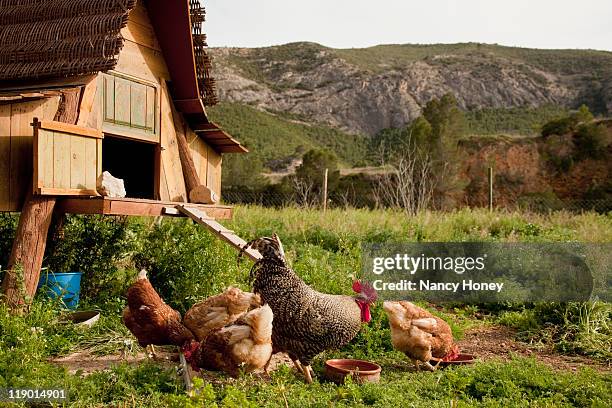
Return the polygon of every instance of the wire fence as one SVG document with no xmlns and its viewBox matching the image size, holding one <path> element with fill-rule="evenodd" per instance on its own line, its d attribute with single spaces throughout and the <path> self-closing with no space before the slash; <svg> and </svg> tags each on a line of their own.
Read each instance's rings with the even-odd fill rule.
<svg viewBox="0 0 612 408">
<path fill-rule="evenodd" d="M 494 207 L 511 210 L 522 210 L 543 213 L 554 211 L 587 212 L 607 213 L 612 211 L 612 199 L 578 199 L 564 200 L 553 197 L 539 196 L 523 196 L 512 202 L 501 204 L 494 203 Z M 260 205 L 258 206 L 279 208 L 288 207 L 309 207 L 313 208 L 322 207 L 322 199 L 316 195 L 306 200 L 295 193 L 272 192 L 268 191 L 229 190 L 223 192 L 223 201 L 227 204 Z M 388 208 L 393 206 L 387 205 L 374 195 L 361 195 L 346 193 L 330 193 L 327 202 L 327 208 Z M 456 207 L 487 207 L 485 206 L 470 205 L 466 203 Z M 431 204 L 430 209 L 437 209 L 435 205 Z"/>
</svg>

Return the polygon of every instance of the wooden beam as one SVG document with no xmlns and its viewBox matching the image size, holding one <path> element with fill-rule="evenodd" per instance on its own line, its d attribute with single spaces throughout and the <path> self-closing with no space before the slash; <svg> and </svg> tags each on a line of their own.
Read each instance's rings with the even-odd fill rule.
<svg viewBox="0 0 612 408">
<path fill-rule="evenodd" d="M 20 95 L 24 98 L 40 98 L 45 97 L 45 94 L 38 92 L 31 92 L 27 93 L 23 93 Z"/>
<path fill-rule="evenodd" d="M 203 184 L 199 177 L 186 136 L 186 132 L 184 122 L 182 116 L 172 108 L 172 114 L 175 127 L 180 159 L 186 188 L 188 195 L 188 201 L 193 203 L 216 204 L 219 200 L 219 196 Z"/>
<path fill-rule="evenodd" d="M 93 122 L 94 116 L 98 113 L 93 109 L 96 105 L 97 99 L 97 86 L 99 81 L 97 77 L 95 77 L 85 86 L 82 94 L 77 124 L 79 126 L 86 126 L 88 123 Z"/>
<path fill-rule="evenodd" d="M 176 130 L 176 134 L 179 153 L 186 188 L 188 193 L 197 187 L 201 185 L 189 146 L 186 139 L 184 127 L 181 116 L 172 108 L 172 115 L 174 122 L 174 126 Z"/>
<path fill-rule="evenodd" d="M 216 124 L 212 123 L 199 123 L 191 126 L 192 130 L 195 132 L 218 131 L 220 129 L 219 128 Z"/>
<path fill-rule="evenodd" d="M 54 119 L 55 123 L 70 124 L 76 124 L 78 119 L 81 93 L 81 88 L 76 88 L 62 91 L 60 103 Z"/>
<path fill-rule="evenodd" d="M 64 133 L 75 134 L 81 136 L 95 138 L 99 139 L 103 139 L 103 132 L 96 129 L 88 128 L 65 123 L 58 122 L 54 121 L 41 121 L 38 126 L 41 129 L 60 132 Z"/>
<path fill-rule="evenodd" d="M 36 189 L 37 194 L 42 195 L 55 195 L 60 196 L 58 195 L 79 196 L 99 196 L 100 194 L 95 190 L 82 189 L 62 188 L 50 188 L 42 187 Z"/>
<path fill-rule="evenodd" d="M 177 210 L 186 215 L 200 225 L 204 226 L 215 235 L 238 250 L 241 251 L 248 242 L 236 235 L 234 231 L 228 229 L 210 217 L 207 212 L 189 205 L 176 205 Z M 262 258 L 261 254 L 256 250 L 250 248 L 245 251 L 245 254 L 254 261 L 256 261 Z"/>
<path fill-rule="evenodd" d="M 177 215 L 167 212 L 167 207 L 175 207 L 178 203 L 174 202 L 151 200 L 123 198 L 95 197 L 72 197 L 58 199 L 58 205 L 63 212 L 74 214 L 92 214 L 115 215 L 151 216 Z M 231 219 L 233 215 L 233 210 L 231 206 L 196 204 L 190 204 L 190 206 L 206 211 L 210 216 L 216 219 Z"/>
<path fill-rule="evenodd" d="M 105 200 L 102 198 L 93 199 L 89 198 L 63 198 L 58 201 L 58 205 L 63 213 L 74 214 L 108 214 L 110 211 L 110 201 Z"/>
</svg>

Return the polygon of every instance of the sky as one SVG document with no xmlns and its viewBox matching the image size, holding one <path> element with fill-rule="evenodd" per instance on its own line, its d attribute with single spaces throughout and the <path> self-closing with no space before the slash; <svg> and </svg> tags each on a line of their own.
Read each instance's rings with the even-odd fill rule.
<svg viewBox="0 0 612 408">
<path fill-rule="evenodd" d="M 207 9 L 207 20 L 205 28 L 210 46 L 257 47 L 304 41 L 316 42 L 333 48 L 361 48 L 380 44 L 477 42 L 534 48 L 586 48 L 612 51 L 612 0 L 369 0 L 201 0 Z"/>
</svg>

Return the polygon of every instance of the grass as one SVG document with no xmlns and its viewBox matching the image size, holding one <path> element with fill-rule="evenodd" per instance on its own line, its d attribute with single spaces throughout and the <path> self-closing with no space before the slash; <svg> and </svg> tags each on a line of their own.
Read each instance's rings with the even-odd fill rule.
<svg viewBox="0 0 612 408">
<path fill-rule="evenodd" d="M 556 351 L 568 353 L 587 354 L 608 362 L 612 362 L 612 327 L 610 323 L 612 318 L 612 305 L 604 302 L 594 301 L 592 302 L 560 304 L 539 304 L 532 308 L 502 312 L 497 321 L 501 324 L 516 329 L 518 338 L 533 343 L 553 344 Z"/>
<path fill-rule="evenodd" d="M 37 298 L 28 316 L 11 316 L 0 302 L 0 387 L 65 387 L 72 399 L 65 406 L 76 407 L 126 406 L 135 407 L 182 407 L 195 406 L 244 407 L 251 406 L 274 407 L 295 406 L 389 406 L 447 407 L 452 400 L 456 406 L 604 406 L 612 405 L 610 375 L 585 368 L 575 372 L 558 372 L 531 359 L 515 357 L 511 362 L 488 361 L 469 366 L 430 373 L 411 373 L 406 357 L 392 350 L 387 319 L 379 306 L 373 310 L 373 319 L 350 345 L 342 350 L 320 354 L 314 364 L 319 380 L 309 387 L 287 367 L 282 367 L 267 380 L 249 374 L 233 381 L 220 375 L 210 383 L 199 383 L 200 397 L 187 398 L 174 370 L 148 361 L 133 367 L 125 364 L 87 376 L 71 373 L 47 361 L 50 357 L 61 356 L 86 348 L 97 354 L 132 352 L 140 350 L 120 321 L 124 288 L 116 289 L 119 283 L 106 285 L 110 288 L 103 300 L 85 298 L 84 308 L 102 310 L 102 319 L 89 331 L 58 324 L 61 315 L 56 304 Z M 289 208 L 280 210 L 239 206 L 229 227 L 245 238 L 279 233 L 295 270 L 314 288 L 331 293 L 349 293 L 350 276 L 360 270 L 361 244 L 365 242 L 432 241 L 612 242 L 612 220 L 611 215 L 555 213 L 544 215 L 499 211 L 463 210 L 446 213 L 425 213 L 408 218 L 396 211 L 330 210 L 324 215 L 320 211 Z M 231 283 L 246 289 L 249 263 L 236 264 L 234 251 L 201 228 L 185 220 L 164 220 L 159 226 L 146 219 L 133 218 L 126 226 L 130 238 L 136 241 L 134 253 L 120 261 L 122 271 L 116 282 L 123 282 L 125 270 L 134 276 L 139 266 L 147 266 L 154 284 L 170 304 L 182 311 L 197 300 L 222 290 Z M 559 352 L 587 354 L 605 360 L 605 350 L 610 348 L 609 305 L 576 304 L 563 308 L 545 303 L 541 305 L 497 305 L 499 311 L 487 310 L 491 321 L 514 327 L 521 333 L 548 333 L 551 326 L 557 330 L 540 341 L 558 340 Z M 382 383 L 360 386 L 349 383 L 340 387 L 322 380 L 323 360 L 338 356 L 364 358 L 378 361 L 383 367 Z M 473 318 L 478 306 L 458 306 L 435 312 L 450 323 L 455 336 L 459 338 L 471 327 L 483 323 Z M 82 245 L 70 238 L 79 236 L 79 217 L 67 224 L 66 238 L 69 245 Z M 90 241 L 97 241 L 98 229 L 92 229 Z M 11 226 L 5 228 L 8 237 Z"/>
<path fill-rule="evenodd" d="M 54 316 L 52 305 L 37 302 L 30 315 L 24 318 L 10 317 L 0 305 L 1 338 L 3 346 L 0 350 L 0 387 L 61 387 L 68 391 L 71 401 L 64 406 L 74 407 L 128 406 L 133 407 L 191 407 L 211 406 L 228 407 L 285 407 L 285 399 L 289 406 L 332 406 L 351 407 L 378 406 L 446 407 L 452 401 L 459 406 L 506 406 L 605 407 L 612 403 L 609 391 L 612 382 L 610 375 L 585 368 L 575 373 L 555 371 L 538 363 L 533 359 L 515 358 L 511 361 L 478 363 L 473 366 L 442 370 L 435 373 L 412 373 L 405 357 L 393 351 L 381 352 L 368 356 L 379 362 L 383 368 L 381 383 L 359 386 L 350 382 L 340 386 L 322 380 L 322 362 L 324 357 L 351 356 L 351 351 L 325 355 L 316 360 L 314 367 L 319 379 L 309 387 L 288 366 L 283 366 L 267 380 L 253 375 L 246 375 L 231 381 L 220 375 L 212 383 L 195 382 L 201 394 L 193 399 L 186 397 L 177 376 L 172 368 L 164 368 L 153 362 L 143 362 L 136 366 L 120 364 L 107 371 L 97 372 L 87 376 L 67 373 L 65 369 L 46 362 L 47 358 L 63 348 L 58 336 L 72 340 L 91 335 L 87 333 L 76 333 L 69 330 L 57 331 L 47 319 Z M 40 327 L 36 332 L 30 327 Z"/>
</svg>

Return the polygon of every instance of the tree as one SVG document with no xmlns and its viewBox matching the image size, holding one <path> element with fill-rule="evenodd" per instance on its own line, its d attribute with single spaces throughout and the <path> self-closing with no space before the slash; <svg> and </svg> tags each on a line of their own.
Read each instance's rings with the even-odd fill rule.
<svg viewBox="0 0 612 408">
<path fill-rule="evenodd" d="M 409 142 L 419 149 L 424 150 L 431 150 L 427 147 L 431 145 L 432 135 L 433 130 L 432 126 L 428 120 L 424 116 L 420 116 L 413 121 L 409 128 Z"/>
<path fill-rule="evenodd" d="M 578 110 L 568 115 L 549 121 L 542 126 L 541 134 L 545 137 L 552 135 L 563 135 L 574 132 L 576 131 L 579 124 L 587 124 L 593 121 L 594 117 L 587 106 L 583 104 L 579 108 Z"/>
<path fill-rule="evenodd" d="M 260 160 L 254 157 L 250 158 L 244 157 L 246 155 L 225 155 L 224 159 L 222 177 L 222 184 L 224 188 L 238 187 L 253 190 L 258 190 L 264 188 L 268 181 L 262 176 L 263 170 L 263 166 Z"/>
<path fill-rule="evenodd" d="M 296 170 L 296 177 L 302 181 L 313 184 L 313 192 L 319 193 L 322 188 L 325 169 L 329 169 L 328 180 L 328 188 L 331 190 L 336 186 L 340 176 L 338 168 L 338 157 L 333 153 L 326 150 L 312 149 L 305 154 L 301 165 Z"/>
<path fill-rule="evenodd" d="M 439 99 L 433 99 L 429 101 L 423 110 L 423 116 L 431 126 L 431 133 L 430 144 L 433 151 L 438 150 L 443 151 L 456 148 L 458 140 L 464 134 L 466 127 L 466 122 L 464 114 L 458 107 L 456 98 L 451 94 L 446 94 Z"/>
<path fill-rule="evenodd" d="M 466 124 L 464 113 L 459 108 L 455 97 L 451 94 L 447 94 L 439 99 L 433 99 L 424 107 L 423 116 L 431 127 L 431 132 L 425 147 L 431 159 L 431 171 L 435 177 L 435 196 L 438 206 L 443 207 L 455 206 L 452 198 L 458 191 L 462 190 L 459 167 L 462 160 L 458 148 L 458 142 L 465 132 Z"/>
<path fill-rule="evenodd" d="M 436 179 L 432 173 L 432 163 L 427 153 L 421 151 L 414 143 L 408 143 L 405 147 L 394 156 L 394 161 L 386 166 L 391 169 L 380 176 L 379 181 L 374 188 L 375 199 L 378 205 L 389 206 L 402 209 L 407 215 L 412 216 L 428 208 L 430 204 L 435 185 Z"/>
<path fill-rule="evenodd" d="M 338 157 L 333 153 L 326 150 L 313 149 L 304 154 L 302 163 L 296 170 L 296 174 L 286 180 L 291 183 L 294 191 L 298 196 L 298 200 L 304 205 L 312 205 L 319 202 L 322 196 L 323 184 L 325 170 L 328 169 L 328 191 L 334 190 L 338 184 L 340 177 L 338 166 Z"/>
<path fill-rule="evenodd" d="M 607 134 L 605 125 L 592 123 L 584 123 L 579 125 L 574 136 L 574 142 L 576 146 L 576 158 L 579 160 L 589 158 L 600 158 L 604 157 L 610 142 L 606 136 Z"/>
<path fill-rule="evenodd" d="M 585 104 L 582 104 L 577 111 L 572 114 L 571 116 L 577 124 L 580 123 L 588 123 L 594 120 L 594 116 L 593 115 Z"/>
</svg>

